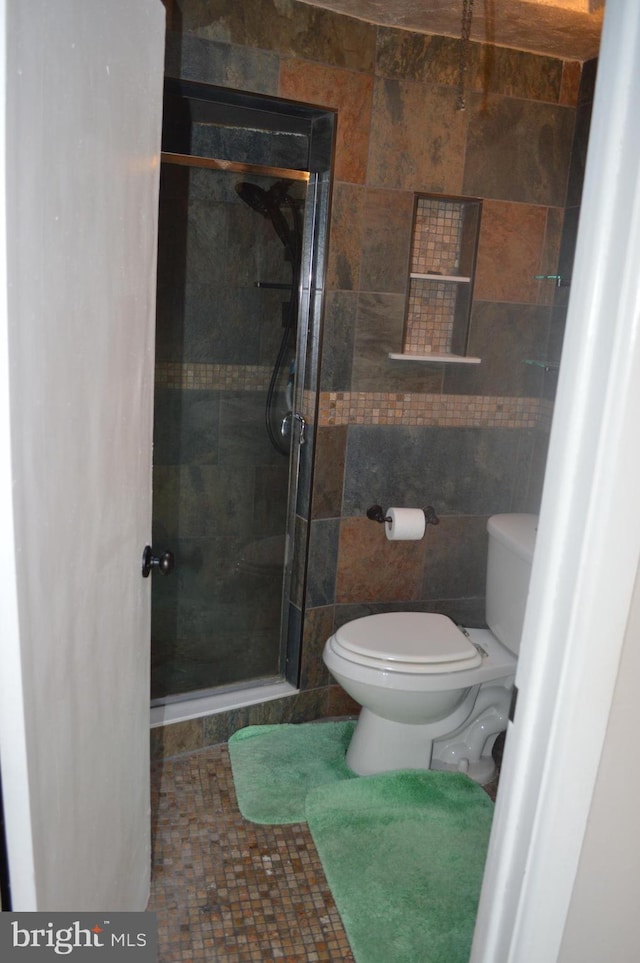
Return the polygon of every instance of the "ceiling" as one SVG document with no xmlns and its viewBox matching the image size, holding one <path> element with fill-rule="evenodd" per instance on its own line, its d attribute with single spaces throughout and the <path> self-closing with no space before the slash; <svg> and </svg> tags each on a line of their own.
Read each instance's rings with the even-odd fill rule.
<svg viewBox="0 0 640 963">
<path fill-rule="evenodd" d="M 473 4 L 471 39 L 565 59 L 585 61 L 598 55 L 604 4 L 604 0 L 474 0 Z M 463 0 L 302 0 L 308 4 L 381 25 L 393 26 L 415 31 L 456 37 L 460 35 Z"/>
</svg>

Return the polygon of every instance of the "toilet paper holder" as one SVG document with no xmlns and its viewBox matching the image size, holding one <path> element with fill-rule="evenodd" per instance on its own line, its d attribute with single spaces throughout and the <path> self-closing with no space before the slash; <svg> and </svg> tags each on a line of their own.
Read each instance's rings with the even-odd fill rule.
<svg viewBox="0 0 640 963">
<path fill-rule="evenodd" d="M 385 515 L 384 511 L 381 505 L 371 505 L 367 510 L 366 514 L 369 519 L 380 523 L 391 522 L 391 518 Z M 439 524 L 439 519 L 432 505 L 423 509 L 425 516 L 425 523 L 435 525 Z"/>
</svg>

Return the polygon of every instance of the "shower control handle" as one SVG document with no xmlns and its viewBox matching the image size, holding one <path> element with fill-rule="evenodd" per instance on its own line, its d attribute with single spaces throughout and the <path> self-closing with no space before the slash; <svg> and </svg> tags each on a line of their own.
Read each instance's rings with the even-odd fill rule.
<svg viewBox="0 0 640 963">
<path fill-rule="evenodd" d="M 164 575 L 169 575 L 173 570 L 175 566 L 175 559 L 173 553 L 169 551 L 165 551 L 158 555 L 153 555 L 151 546 L 147 545 L 143 551 L 142 560 L 142 577 L 147 578 L 153 569 L 159 571 Z"/>
</svg>

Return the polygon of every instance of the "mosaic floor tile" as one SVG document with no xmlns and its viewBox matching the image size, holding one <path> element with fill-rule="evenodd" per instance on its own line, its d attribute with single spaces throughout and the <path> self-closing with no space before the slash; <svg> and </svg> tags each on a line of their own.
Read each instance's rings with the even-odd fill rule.
<svg viewBox="0 0 640 963">
<path fill-rule="evenodd" d="M 238 811 L 226 744 L 161 762 L 152 771 L 152 817 L 153 851 L 151 899 L 147 908 L 158 913 L 159 963 L 265 963 L 272 960 L 281 963 L 351 963 L 353 957 L 306 823 L 286 826 L 259 826 L 245 821 Z"/>
<path fill-rule="evenodd" d="M 158 963 L 355 963 L 307 824 L 264 826 L 245 821 L 238 809 L 226 743 L 158 762 L 152 769 L 152 884 L 148 910 L 158 913 Z M 495 800 L 498 776 L 484 789 Z M 500 767 L 502 739 L 493 754 Z"/>
</svg>

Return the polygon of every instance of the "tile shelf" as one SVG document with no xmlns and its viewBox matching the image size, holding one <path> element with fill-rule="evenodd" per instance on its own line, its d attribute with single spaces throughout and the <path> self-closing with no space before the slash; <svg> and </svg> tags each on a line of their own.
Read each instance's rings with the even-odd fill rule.
<svg viewBox="0 0 640 963">
<path fill-rule="evenodd" d="M 481 358 L 466 356 L 469 334 L 469 328 L 482 204 L 481 198 L 418 193 L 414 197 L 411 252 L 408 266 L 404 327 L 401 352 L 388 354 L 391 360 L 441 364 L 479 364 Z"/>
<path fill-rule="evenodd" d="M 429 363 L 472 364 L 477 364 L 481 363 L 481 358 L 475 357 L 444 353 L 427 353 L 423 354 L 407 353 L 389 353 L 388 357 L 393 360 Z"/>
</svg>

